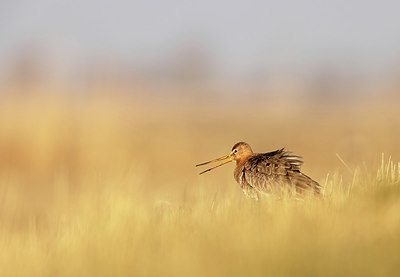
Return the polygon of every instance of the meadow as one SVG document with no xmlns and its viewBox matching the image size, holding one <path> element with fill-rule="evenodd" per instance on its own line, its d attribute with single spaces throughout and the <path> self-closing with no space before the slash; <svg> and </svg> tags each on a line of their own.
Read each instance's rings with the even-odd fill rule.
<svg viewBox="0 0 400 277">
<path fill-rule="evenodd" d="M 322 103 L 299 99 L 273 99 L 260 95 L 251 100 L 207 94 L 165 97 L 151 93 L 131 94 L 114 87 L 95 88 L 96 93 L 53 93 L 61 88 L 49 86 L 23 93 L 18 89 L 9 89 L 1 95 L 0 108 L 0 276 L 398 276 L 400 272 L 400 161 L 398 99 L 386 97 L 355 99 L 332 103 Z M 287 199 L 255 202 L 245 197 L 233 178 L 233 163 L 201 176 L 194 165 L 228 153 L 235 142 L 247 141 L 256 152 L 269 152 L 283 147 L 304 157 L 303 171 L 324 186 L 323 198 L 298 201 Z"/>
</svg>

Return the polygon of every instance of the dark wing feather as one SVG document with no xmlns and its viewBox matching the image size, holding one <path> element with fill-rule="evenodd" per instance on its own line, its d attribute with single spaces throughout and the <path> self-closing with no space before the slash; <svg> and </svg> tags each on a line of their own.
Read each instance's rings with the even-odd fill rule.
<svg viewBox="0 0 400 277">
<path fill-rule="evenodd" d="M 293 189 L 297 192 L 301 192 L 305 190 L 312 190 L 319 194 L 320 188 L 319 184 L 307 176 L 300 172 L 300 168 L 303 163 L 301 157 L 294 155 L 290 152 L 285 152 L 283 148 L 272 152 L 266 153 L 256 154 L 251 157 L 243 164 L 242 168 L 241 181 L 246 184 L 259 191 L 270 193 L 279 190 Z"/>
</svg>

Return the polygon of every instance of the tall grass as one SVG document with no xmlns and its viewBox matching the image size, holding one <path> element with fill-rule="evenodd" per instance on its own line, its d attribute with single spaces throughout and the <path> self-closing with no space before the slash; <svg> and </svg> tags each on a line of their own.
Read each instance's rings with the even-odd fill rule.
<svg viewBox="0 0 400 277">
<path fill-rule="evenodd" d="M 392 158 L 380 157 L 382 150 L 392 149 L 391 154 L 398 155 L 396 135 L 390 127 L 393 121 L 380 121 L 352 108 L 352 114 L 339 124 L 337 113 L 297 110 L 294 115 L 282 113 L 278 121 L 269 120 L 271 115 L 262 110 L 254 112 L 254 106 L 244 108 L 245 118 L 237 118 L 231 108 L 211 105 L 200 107 L 187 103 L 190 108 L 176 108 L 173 102 L 142 101 L 107 96 L 76 102 L 68 98 L 4 98 L 0 112 L 0 276 L 344 276 L 397 276 L 400 272 L 400 167 Z M 324 185 L 324 198 L 299 201 L 286 199 L 255 202 L 244 197 L 232 176 L 232 167 L 227 166 L 207 175 L 198 176 L 193 164 L 225 154 L 236 140 L 247 140 L 256 150 L 267 151 L 283 145 L 306 157 L 304 171 Z M 338 152 L 346 166 L 335 157 Z M 316 120 L 316 112 L 324 117 Z M 376 144 L 367 144 L 372 139 Z"/>
</svg>

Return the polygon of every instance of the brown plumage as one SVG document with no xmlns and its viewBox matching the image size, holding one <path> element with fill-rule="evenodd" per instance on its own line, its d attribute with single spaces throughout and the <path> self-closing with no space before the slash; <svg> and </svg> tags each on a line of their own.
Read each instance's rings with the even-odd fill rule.
<svg viewBox="0 0 400 277">
<path fill-rule="evenodd" d="M 300 168 L 303 163 L 301 157 L 294 155 L 290 152 L 284 151 L 284 148 L 272 152 L 264 153 L 253 153 L 250 145 L 244 142 L 239 142 L 234 145 L 230 154 L 215 160 L 197 165 L 198 166 L 204 165 L 215 161 L 226 160 L 220 164 L 202 172 L 200 174 L 207 172 L 215 168 L 232 161 L 236 161 L 236 167 L 234 171 L 235 180 L 239 183 L 245 195 L 258 200 L 260 193 L 272 195 L 280 195 L 284 193 L 291 195 L 297 195 L 306 192 L 312 192 L 316 194 L 320 193 L 321 187 L 317 182 L 300 172 Z"/>
</svg>

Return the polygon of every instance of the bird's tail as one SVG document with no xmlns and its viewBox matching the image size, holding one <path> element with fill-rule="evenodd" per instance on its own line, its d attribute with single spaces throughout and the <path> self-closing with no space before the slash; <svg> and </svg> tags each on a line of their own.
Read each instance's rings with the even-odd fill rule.
<svg viewBox="0 0 400 277">
<path fill-rule="evenodd" d="M 300 172 L 297 172 L 299 173 L 292 177 L 292 182 L 295 186 L 297 191 L 301 193 L 305 191 L 312 191 L 317 195 L 321 194 L 322 186 L 317 182 L 312 179 L 306 175 Z"/>
</svg>

